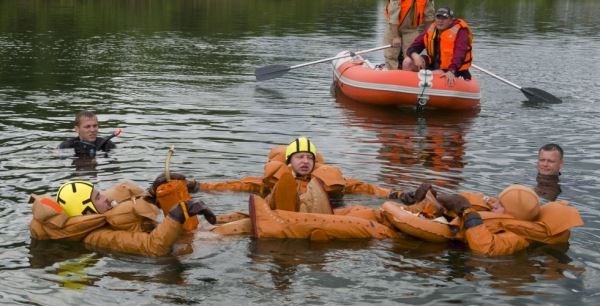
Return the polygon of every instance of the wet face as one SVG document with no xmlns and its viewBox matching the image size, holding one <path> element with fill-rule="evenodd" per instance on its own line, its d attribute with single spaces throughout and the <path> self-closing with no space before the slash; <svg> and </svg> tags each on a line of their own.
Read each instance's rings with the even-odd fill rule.
<svg viewBox="0 0 600 306">
<path fill-rule="evenodd" d="M 436 27 L 437 29 L 441 31 L 446 29 L 450 27 L 453 21 L 453 18 L 442 15 L 436 15 L 435 21 Z"/>
<path fill-rule="evenodd" d="M 314 165 L 314 155 L 310 153 L 304 152 L 299 152 L 293 154 L 290 159 L 290 164 L 294 172 L 299 176 L 304 176 L 309 174 L 312 172 Z"/>
<path fill-rule="evenodd" d="M 95 189 L 92 191 L 91 198 L 92 202 L 97 211 L 101 214 L 111 209 L 112 208 L 111 201 L 105 196 L 100 192 Z"/>
<path fill-rule="evenodd" d="M 75 130 L 79 136 L 81 140 L 86 142 L 93 143 L 96 141 L 98 130 L 98 124 L 97 117 L 82 117 L 79 125 L 75 127 Z"/>
<path fill-rule="evenodd" d="M 561 169 L 563 164 L 563 160 L 561 159 L 560 152 L 556 150 L 547 151 L 541 150 L 538 155 L 538 172 L 543 175 L 558 175 Z"/>
</svg>

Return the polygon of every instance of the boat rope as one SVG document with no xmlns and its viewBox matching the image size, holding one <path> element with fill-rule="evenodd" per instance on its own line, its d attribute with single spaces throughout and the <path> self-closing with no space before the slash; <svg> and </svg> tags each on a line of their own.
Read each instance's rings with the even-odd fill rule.
<svg viewBox="0 0 600 306">
<path fill-rule="evenodd" d="M 432 71 L 423 69 L 418 72 L 419 81 L 420 79 L 419 85 L 421 89 L 421 92 L 417 95 L 416 108 L 418 112 L 422 111 L 426 105 L 429 99 L 429 97 L 425 95 L 424 95 L 426 88 L 430 87 L 433 85 L 431 83 Z"/>
<path fill-rule="evenodd" d="M 172 144 L 167 153 L 167 156 L 165 162 L 165 177 L 167 181 L 169 181 L 171 180 L 169 167 L 170 167 L 170 161 L 174 152 L 174 144 L 173 146 Z"/>
</svg>

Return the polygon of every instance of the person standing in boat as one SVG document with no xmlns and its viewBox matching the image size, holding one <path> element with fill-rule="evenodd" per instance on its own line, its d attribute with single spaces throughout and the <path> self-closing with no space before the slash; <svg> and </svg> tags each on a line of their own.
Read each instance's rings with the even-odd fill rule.
<svg viewBox="0 0 600 306">
<path fill-rule="evenodd" d="M 408 57 L 405 58 L 402 64 L 402 70 L 420 71 L 420 69 L 439 70 L 443 73 L 449 86 L 453 86 L 457 77 L 463 78 L 467 80 L 471 80 L 471 75 L 468 69 L 471 65 L 472 59 L 472 51 L 473 35 L 468 25 L 464 20 L 454 17 L 454 13 L 450 8 L 442 7 L 436 11 L 434 23 L 424 32 L 418 35 L 407 51 Z M 426 50 L 427 55 L 421 55 L 422 50 Z"/>
<path fill-rule="evenodd" d="M 74 129 L 78 136 L 67 140 L 59 144 L 58 148 L 60 149 L 73 148 L 76 156 L 83 157 L 94 157 L 98 150 L 107 152 L 117 147 L 109 138 L 98 137 L 98 132 L 99 128 L 97 116 L 93 111 L 84 110 L 77 113 L 74 123 Z"/>
<path fill-rule="evenodd" d="M 430 26 L 434 18 L 434 0 L 388 0 L 384 12 L 384 17 L 387 23 L 384 34 L 384 44 L 389 44 L 393 46 L 384 50 L 385 66 L 388 70 L 394 70 L 399 69 L 403 59 L 407 54 L 407 50 L 410 45 L 418 35 L 422 31 Z"/>
<path fill-rule="evenodd" d="M 542 146 L 538 151 L 538 158 L 537 165 L 538 173 L 536 178 L 537 184 L 535 187 L 535 192 L 541 197 L 549 201 L 554 201 L 562 191 L 559 182 L 560 171 L 563 165 L 563 149 L 557 144 L 553 143 L 549 143 Z"/>
</svg>

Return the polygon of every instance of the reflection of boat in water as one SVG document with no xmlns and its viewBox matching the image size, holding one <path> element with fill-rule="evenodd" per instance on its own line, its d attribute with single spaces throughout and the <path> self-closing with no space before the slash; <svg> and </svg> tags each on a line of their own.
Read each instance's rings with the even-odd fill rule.
<svg viewBox="0 0 600 306">
<path fill-rule="evenodd" d="M 332 61 L 334 73 L 334 80 L 342 93 L 357 101 L 375 105 L 408 106 L 452 110 L 464 110 L 479 108 L 480 94 L 479 82 L 474 78 L 470 81 L 458 77 L 454 86 L 448 86 L 445 78 L 440 74 L 425 70 L 417 72 L 398 70 L 384 70 L 376 69 L 374 65 L 357 55 L 353 57 L 349 56 Z M 338 56 L 343 56 L 345 51 L 338 54 Z"/>
<path fill-rule="evenodd" d="M 376 133 L 377 141 L 382 144 L 378 152 L 378 159 L 384 161 L 381 174 L 383 181 L 391 185 L 406 184 L 406 182 L 420 182 L 426 180 L 440 186 L 448 187 L 457 186 L 463 179 L 460 175 L 464 166 L 465 142 L 464 135 L 479 112 L 479 109 L 457 112 L 424 111 L 420 113 L 399 109 L 384 107 L 378 107 L 357 102 L 336 91 L 336 100 L 348 116 L 348 125 L 357 126 Z"/>
</svg>

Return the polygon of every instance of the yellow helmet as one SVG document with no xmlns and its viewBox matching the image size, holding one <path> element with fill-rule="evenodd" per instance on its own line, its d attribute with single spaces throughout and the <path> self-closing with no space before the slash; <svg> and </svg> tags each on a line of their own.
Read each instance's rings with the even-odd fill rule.
<svg viewBox="0 0 600 306">
<path fill-rule="evenodd" d="M 287 146 L 285 155 L 287 164 L 290 162 L 290 158 L 294 153 L 303 152 L 307 152 L 312 154 L 315 159 L 316 157 L 317 151 L 315 146 L 308 138 L 304 137 L 299 137 L 293 141 Z"/>
<path fill-rule="evenodd" d="M 92 201 L 91 197 L 93 189 L 93 184 L 85 181 L 72 181 L 64 184 L 59 188 L 56 199 L 57 203 L 62 207 L 68 216 L 78 216 L 93 213 L 98 213 Z"/>
</svg>

